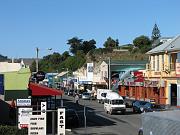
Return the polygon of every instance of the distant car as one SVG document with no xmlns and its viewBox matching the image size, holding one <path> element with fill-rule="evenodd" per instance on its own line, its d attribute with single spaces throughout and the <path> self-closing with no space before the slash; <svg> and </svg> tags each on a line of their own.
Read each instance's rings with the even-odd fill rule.
<svg viewBox="0 0 180 135">
<path fill-rule="evenodd" d="M 137 100 L 133 102 L 132 107 L 133 108 L 133 112 L 137 112 L 140 113 L 144 112 L 144 107 L 143 107 L 146 103 L 150 103 L 146 101 L 139 101 Z"/>
<path fill-rule="evenodd" d="M 73 96 L 74 94 L 74 90 L 70 89 L 72 90 L 69 90 L 67 95 L 69 96 Z"/>
<path fill-rule="evenodd" d="M 65 125 L 66 129 L 76 128 L 79 127 L 79 118 L 77 112 L 73 109 L 66 109 L 65 114 Z"/>
<path fill-rule="evenodd" d="M 85 91 L 82 95 L 82 99 L 87 100 L 89 100 L 91 98 L 91 94 L 86 92 Z"/>
</svg>

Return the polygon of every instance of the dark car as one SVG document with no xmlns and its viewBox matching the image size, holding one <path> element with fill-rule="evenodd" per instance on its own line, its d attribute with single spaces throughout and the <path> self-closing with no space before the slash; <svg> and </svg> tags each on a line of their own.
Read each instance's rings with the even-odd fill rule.
<svg viewBox="0 0 180 135">
<path fill-rule="evenodd" d="M 143 107 L 143 112 L 150 112 L 157 111 L 161 111 L 165 110 L 165 107 L 166 106 L 157 104 L 149 103 L 150 102 L 146 103 Z"/>
<path fill-rule="evenodd" d="M 146 103 L 150 103 L 146 101 L 139 101 L 137 100 L 133 102 L 132 107 L 133 108 L 133 112 L 137 112 L 140 113 L 144 112 L 144 107 L 143 107 Z"/>
<path fill-rule="evenodd" d="M 65 121 L 66 129 L 76 128 L 79 127 L 79 118 L 77 112 L 73 109 L 66 109 L 65 119 L 66 117 Z"/>
</svg>

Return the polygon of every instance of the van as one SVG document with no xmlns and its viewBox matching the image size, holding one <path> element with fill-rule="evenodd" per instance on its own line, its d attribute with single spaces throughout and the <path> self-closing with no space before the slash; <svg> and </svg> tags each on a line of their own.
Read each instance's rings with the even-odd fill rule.
<svg viewBox="0 0 180 135">
<path fill-rule="evenodd" d="M 109 92 L 108 94 L 107 92 L 106 99 L 103 101 L 105 101 L 104 104 L 104 109 L 106 113 L 112 114 L 116 112 L 120 112 L 119 111 L 123 114 L 125 114 L 126 110 L 126 106 L 123 99 L 118 93 L 114 92 Z"/>
<path fill-rule="evenodd" d="M 107 93 L 112 92 L 112 90 L 106 89 L 97 89 L 97 99 L 99 103 L 104 103 L 104 101 L 106 98 Z"/>
</svg>

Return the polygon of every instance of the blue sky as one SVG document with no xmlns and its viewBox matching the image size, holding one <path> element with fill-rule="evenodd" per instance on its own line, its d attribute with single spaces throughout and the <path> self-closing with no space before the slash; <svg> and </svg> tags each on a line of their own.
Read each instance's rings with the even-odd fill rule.
<svg viewBox="0 0 180 135">
<path fill-rule="evenodd" d="M 53 48 L 53 52 L 57 52 L 62 53 L 69 50 L 69 46 L 66 44 L 68 39 L 76 36 L 79 38 L 86 40 L 95 39 L 97 43 L 96 47 L 102 47 L 106 39 L 110 36 L 114 39 L 118 39 L 121 45 L 129 43 L 132 43 L 133 39 L 141 35 L 151 36 L 152 29 L 156 21 L 162 36 L 177 36 L 180 32 L 180 7 L 179 9 L 180 1 L 178 0 L 0 0 L 0 54 L 10 57 L 19 58 L 26 57 L 33 58 L 36 54 L 35 48 L 40 47 L 40 57 L 53 53 L 47 50 L 47 48 Z"/>
</svg>

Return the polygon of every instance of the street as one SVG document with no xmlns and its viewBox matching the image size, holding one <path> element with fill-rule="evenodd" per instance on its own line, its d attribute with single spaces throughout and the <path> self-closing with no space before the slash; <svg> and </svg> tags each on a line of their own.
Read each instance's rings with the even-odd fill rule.
<svg viewBox="0 0 180 135">
<path fill-rule="evenodd" d="M 120 113 L 111 115 L 110 114 L 106 114 L 103 107 L 103 104 L 98 103 L 96 100 L 84 100 L 80 99 L 79 101 L 79 105 L 76 105 L 74 101 L 74 97 L 64 95 L 63 98 L 63 104 L 68 108 L 72 108 L 76 109 L 80 119 L 80 126 L 79 128 L 75 128 L 70 131 L 67 131 L 67 134 L 70 135 L 74 135 L 76 134 L 81 135 L 85 134 L 98 135 L 136 135 L 138 134 L 138 130 L 141 126 L 141 115 L 139 114 L 133 114 L 131 108 L 127 108 L 126 110 L 126 114 L 124 115 Z M 86 113 L 85 112 L 86 119 L 86 125 L 85 122 L 84 111 L 84 107 L 85 105 Z"/>
</svg>

